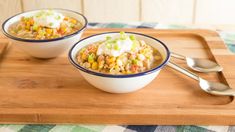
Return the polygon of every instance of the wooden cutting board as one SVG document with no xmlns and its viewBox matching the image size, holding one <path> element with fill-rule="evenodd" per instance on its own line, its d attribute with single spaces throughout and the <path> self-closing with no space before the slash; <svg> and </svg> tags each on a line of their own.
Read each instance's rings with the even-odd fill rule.
<svg viewBox="0 0 235 132">
<path fill-rule="evenodd" d="M 0 123 L 74 123 L 97 124 L 168 124 L 175 125 L 179 124 L 184 125 L 188 124 L 213 125 L 219 124 L 224 125 L 235 125 L 235 102 L 233 97 L 217 96 L 210 95 L 200 90 L 197 82 L 181 74 L 166 66 L 160 73 L 158 77 L 150 84 L 144 88 L 136 92 L 127 94 L 112 94 L 101 91 L 95 88 L 86 82 L 79 73 L 69 62 L 66 53 L 58 58 L 45 60 L 36 59 L 29 56 L 12 45 L 2 59 L 0 66 Z M 204 58 L 208 58 L 215 61 L 221 65 L 224 69 L 222 73 L 197 73 L 207 80 L 223 82 L 234 88 L 235 88 L 235 55 L 229 52 L 221 39 L 216 32 L 205 30 L 165 30 L 143 29 L 89 29 L 84 32 L 83 37 L 98 33 L 109 31 L 121 31 L 119 30 L 138 32 L 153 36 L 163 41 L 174 52 L 193 57 Z M 186 66 L 184 61 L 172 58 L 172 61 L 182 66 Z M 0 42 L 7 41 L 2 36 Z"/>
</svg>

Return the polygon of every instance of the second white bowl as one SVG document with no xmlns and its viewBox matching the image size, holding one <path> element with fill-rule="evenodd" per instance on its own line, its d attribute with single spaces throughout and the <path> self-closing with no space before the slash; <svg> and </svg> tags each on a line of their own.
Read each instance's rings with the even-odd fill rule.
<svg viewBox="0 0 235 132">
<path fill-rule="evenodd" d="M 13 44 L 21 49 L 30 55 L 34 57 L 41 58 L 52 58 L 57 56 L 61 54 L 65 51 L 69 49 L 75 43 L 79 40 L 83 32 L 87 25 L 87 19 L 81 14 L 70 10 L 64 9 L 49 9 L 60 13 L 64 15 L 72 17 L 79 21 L 82 25 L 81 29 L 72 34 L 62 37 L 53 39 L 41 40 L 33 40 L 18 38 L 8 33 L 8 29 L 10 25 L 18 21 L 24 16 L 32 16 L 32 14 L 34 14 L 40 10 L 35 10 L 22 13 L 16 15 L 6 20 L 2 25 L 2 29 L 4 34 L 11 40 Z M 43 9 L 41 10 L 45 10 L 47 9 Z"/>
</svg>

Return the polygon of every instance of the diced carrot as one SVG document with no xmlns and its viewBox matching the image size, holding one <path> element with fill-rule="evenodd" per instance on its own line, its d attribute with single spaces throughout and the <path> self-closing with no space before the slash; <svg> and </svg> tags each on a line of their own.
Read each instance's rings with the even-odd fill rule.
<svg viewBox="0 0 235 132">
<path fill-rule="evenodd" d="M 138 68 L 138 66 L 137 65 L 133 65 L 131 66 L 131 70 L 133 73 L 137 72 Z"/>
<path fill-rule="evenodd" d="M 86 50 L 91 51 L 93 47 L 91 46 L 93 45 L 91 45 L 86 48 L 88 49 Z"/>
<path fill-rule="evenodd" d="M 29 20 L 30 24 L 30 25 L 34 25 L 34 20 L 32 19 Z"/>
<path fill-rule="evenodd" d="M 63 26 L 63 27 L 60 28 L 59 31 L 62 35 L 63 34 L 66 32 L 67 28 Z"/>
<path fill-rule="evenodd" d="M 64 20 L 68 21 L 70 19 L 68 17 L 64 17 Z"/>
</svg>

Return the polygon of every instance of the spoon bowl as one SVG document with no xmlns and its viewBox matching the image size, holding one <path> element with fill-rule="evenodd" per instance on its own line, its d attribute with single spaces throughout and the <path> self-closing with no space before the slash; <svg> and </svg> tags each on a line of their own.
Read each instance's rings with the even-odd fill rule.
<svg viewBox="0 0 235 132">
<path fill-rule="evenodd" d="M 205 92 L 216 95 L 229 95 L 227 96 L 231 95 L 235 96 L 235 90 L 224 84 L 216 82 L 211 82 L 206 80 L 202 78 L 199 78 L 199 84 L 200 86 Z"/>
<path fill-rule="evenodd" d="M 200 77 L 196 74 L 182 67 L 181 67 L 174 63 L 170 62 L 169 61 L 167 65 L 172 68 L 192 78 L 195 80 L 197 80 L 199 83 L 200 88 L 204 91 L 210 94 L 216 95 L 231 96 L 235 96 L 235 89 L 232 88 L 222 83 L 216 82 L 211 82 L 204 79 Z"/>
<path fill-rule="evenodd" d="M 221 66 L 214 62 L 210 60 L 205 59 L 193 58 L 186 57 L 186 62 L 189 67 L 194 70 L 200 72 L 219 72 L 223 70 L 223 68 Z"/>
<path fill-rule="evenodd" d="M 180 60 L 185 60 L 189 68 L 190 68 L 196 71 L 201 72 L 207 73 L 210 72 L 219 72 L 223 70 L 223 68 L 219 65 L 216 63 L 212 61 L 207 59 L 195 58 L 188 57 L 175 53 L 171 52 L 171 56 L 175 58 L 182 59 Z"/>
</svg>

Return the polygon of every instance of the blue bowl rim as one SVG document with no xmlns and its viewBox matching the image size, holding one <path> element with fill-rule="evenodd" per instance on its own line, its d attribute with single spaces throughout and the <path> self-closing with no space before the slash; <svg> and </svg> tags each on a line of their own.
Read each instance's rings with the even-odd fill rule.
<svg viewBox="0 0 235 132">
<path fill-rule="evenodd" d="M 30 10 L 25 12 L 19 13 L 7 19 L 3 22 L 2 27 L 3 34 L 9 38 L 20 41 L 29 42 L 47 42 L 56 41 L 64 39 L 69 38 L 76 35 L 77 34 L 78 34 L 86 28 L 88 24 L 88 21 L 86 17 L 82 14 L 78 12 L 72 10 L 59 8 L 40 8 L 42 9 Z M 40 11 L 41 10 L 61 10 L 65 11 L 72 12 L 81 16 L 82 16 L 85 21 L 85 23 L 82 28 L 77 31 L 73 33 L 62 37 L 51 39 L 37 40 L 29 39 L 25 39 L 17 37 L 14 36 L 8 33 L 5 28 L 5 24 L 10 20 L 15 17 L 17 17 L 17 16 L 22 14 L 25 13 L 36 11 Z"/>
<path fill-rule="evenodd" d="M 118 75 L 106 74 L 92 71 L 85 68 L 76 63 L 73 59 L 72 54 L 73 49 L 80 43 L 85 40 L 90 38 L 93 37 L 100 35 L 114 33 L 120 33 L 116 31 L 117 32 L 109 32 L 101 33 L 93 35 L 87 37 L 82 39 L 73 45 L 70 50 L 68 54 L 69 59 L 70 63 L 80 70 L 89 74 L 90 74 L 103 77 L 116 78 L 126 78 L 142 76 L 153 73 L 154 72 L 158 70 L 167 64 L 170 58 L 170 52 L 167 46 L 161 41 L 151 36 L 139 33 L 133 32 L 127 32 L 125 33 L 135 34 L 147 37 L 153 39 L 161 44 L 165 49 L 167 53 L 166 58 L 162 64 L 157 66 L 157 67 L 151 69 L 144 72 L 133 74 L 122 75 Z"/>
</svg>

